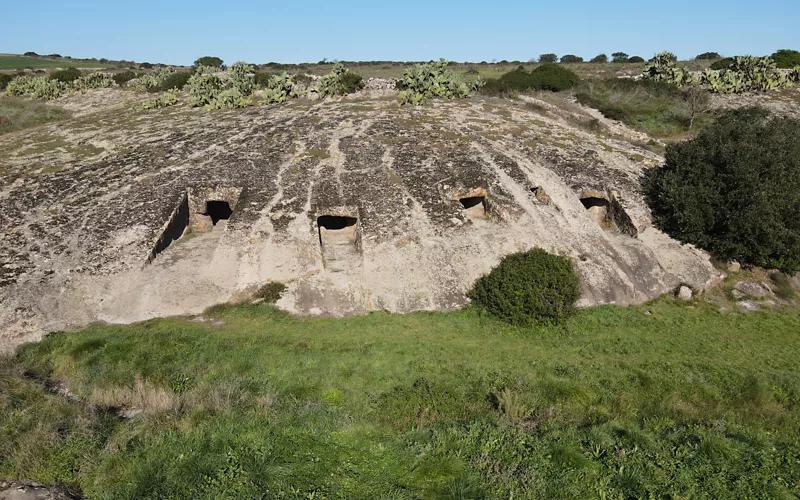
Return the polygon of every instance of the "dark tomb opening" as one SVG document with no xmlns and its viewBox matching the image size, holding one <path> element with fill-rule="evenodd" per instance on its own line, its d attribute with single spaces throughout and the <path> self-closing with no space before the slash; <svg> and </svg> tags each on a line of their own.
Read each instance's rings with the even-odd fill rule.
<svg viewBox="0 0 800 500">
<path fill-rule="evenodd" d="M 356 234 L 354 226 L 356 226 L 358 219 L 354 217 L 325 215 L 318 217 L 317 221 L 320 237 L 320 243 L 323 244 L 323 229 L 327 231 L 341 231 L 350 228 L 354 228 L 347 231 L 343 231 L 343 234 Z"/>
<path fill-rule="evenodd" d="M 213 200 L 208 200 L 206 203 L 206 211 L 202 215 L 208 216 L 212 219 L 212 224 L 215 225 L 221 220 L 228 220 L 232 213 L 229 203 L 225 201 Z"/>
<path fill-rule="evenodd" d="M 468 210 L 478 205 L 482 205 L 485 210 L 485 197 L 481 196 L 476 196 L 474 197 L 460 198 L 459 201 L 462 204 L 463 208 Z"/>
<path fill-rule="evenodd" d="M 607 211 L 610 204 L 608 200 L 598 197 L 587 197 L 579 199 L 586 209 L 589 209 L 595 207 L 603 208 Z"/>
</svg>

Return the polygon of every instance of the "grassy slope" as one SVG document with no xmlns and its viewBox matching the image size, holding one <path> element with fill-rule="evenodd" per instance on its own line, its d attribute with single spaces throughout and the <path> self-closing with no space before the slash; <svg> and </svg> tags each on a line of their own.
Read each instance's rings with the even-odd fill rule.
<svg viewBox="0 0 800 500">
<path fill-rule="evenodd" d="M 0 99 L 0 134 L 15 131 L 45 123 L 61 120 L 69 116 L 68 112 L 60 108 L 27 99 L 13 98 L 2 96 Z"/>
<path fill-rule="evenodd" d="M 77 333 L 54 335 L 27 347 L 0 369 L 0 475 L 79 484 L 88 494 L 118 498 L 144 498 L 158 495 L 199 498 L 235 497 L 324 498 L 632 497 L 662 496 L 732 498 L 793 498 L 799 490 L 800 375 L 798 371 L 800 319 L 795 311 L 745 314 L 721 313 L 711 305 L 663 301 L 638 308 L 604 307 L 582 311 L 563 328 L 513 329 L 469 312 L 399 316 L 382 314 L 346 319 L 292 318 L 264 305 L 219 308 L 206 314 L 221 324 L 172 318 L 125 326 L 94 326 Z M 77 403 L 47 393 L 23 374 L 65 381 L 85 402 Z M 146 413 L 124 423 L 88 403 L 145 407 Z"/>
<path fill-rule="evenodd" d="M 86 62 L 82 62 L 70 60 L 56 60 L 22 56 L 4 55 L 0 57 L 0 70 L 11 70 L 29 68 L 39 69 L 42 68 L 63 68 L 71 66 L 81 68 L 110 68 L 115 66 L 112 64 L 105 64 Z"/>
</svg>

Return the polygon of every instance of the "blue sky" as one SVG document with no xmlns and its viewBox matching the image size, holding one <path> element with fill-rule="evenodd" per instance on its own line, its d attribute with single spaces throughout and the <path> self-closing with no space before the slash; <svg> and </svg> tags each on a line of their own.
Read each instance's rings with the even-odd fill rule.
<svg viewBox="0 0 800 500">
<path fill-rule="evenodd" d="M 800 49 L 800 0 L 762 0 L 758 2 L 735 0 L 675 0 L 668 2 L 622 0 L 557 2 L 517 1 L 450 2 L 433 0 L 379 1 L 237 1 L 177 0 L 97 1 L 43 0 L 35 2 L 9 1 L 2 9 L 4 20 L 0 36 L 0 53 L 58 53 L 65 55 L 182 64 L 189 64 L 200 55 L 216 55 L 231 63 L 241 59 L 250 62 L 315 62 L 324 58 L 346 60 L 428 60 L 443 57 L 454 61 L 528 60 L 542 53 L 577 54 L 588 59 L 599 53 L 623 52 L 648 58 L 661 50 L 670 50 L 683 59 L 711 50 L 727 55 L 744 54 L 767 55 L 782 47 Z"/>
</svg>

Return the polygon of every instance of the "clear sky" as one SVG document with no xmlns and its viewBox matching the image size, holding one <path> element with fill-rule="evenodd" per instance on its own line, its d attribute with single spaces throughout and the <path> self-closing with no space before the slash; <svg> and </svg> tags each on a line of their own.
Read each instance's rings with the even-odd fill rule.
<svg viewBox="0 0 800 500">
<path fill-rule="evenodd" d="M 576 54 L 588 59 L 600 53 L 622 52 L 647 58 L 666 49 L 685 59 L 710 50 L 726 55 L 748 54 L 767 55 L 780 48 L 800 49 L 800 0 L 675 0 L 663 2 L 625 0 L 519 1 L 447 1 L 425 0 L 353 1 L 293 0 L 283 1 L 159 0 L 114 1 L 60 0 L 19 1 L 7 0 L 0 9 L 3 16 L 0 32 L 0 53 L 37 53 L 182 64 L 190 64 L 201 55 L 219 56 L 228 63 L 243 60 L 254 63 L 279 62 L 316 62 L 324 58 L 344 60 L 428 60 L 442 57 L 456 61 L 528 60 L 542 53 Z"/>
</svg>

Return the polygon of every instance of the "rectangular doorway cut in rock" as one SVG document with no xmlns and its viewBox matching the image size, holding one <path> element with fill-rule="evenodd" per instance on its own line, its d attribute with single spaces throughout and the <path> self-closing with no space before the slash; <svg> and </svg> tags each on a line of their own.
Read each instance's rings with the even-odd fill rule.
<svg viewBox="0 0 800 500">
<path fill-rule="evenodd" d="M 194 232 L 204 232 L 213 230 L 219 225 L 224 226 L 234 213 L 242 188 L 238 187 L 190 187 L 187 191 L 190 216 L 189 229 Z"/>
<path fill-rule="evenodd" d="M 598 191 L 584 191 L 580 198 L 580 201 L 589 213 L 590 217 L 594 220 L 602 227 L 608 229 L 615 230 L 621 233 L 634 237 L 638 236 L 638 231 L 630 218 L 622 206 L 613 194 L 609 194 Z"/>
<path fill-rule="evenodd" d="M 359 222 L 358 218 L 350 215 L 342 215 L 335 213 L 318 216 L 317 221 L 318 234 L 325 268 L 334 272 L 348 271 L 361 266 L 361 242 Z"/>
</svg>

